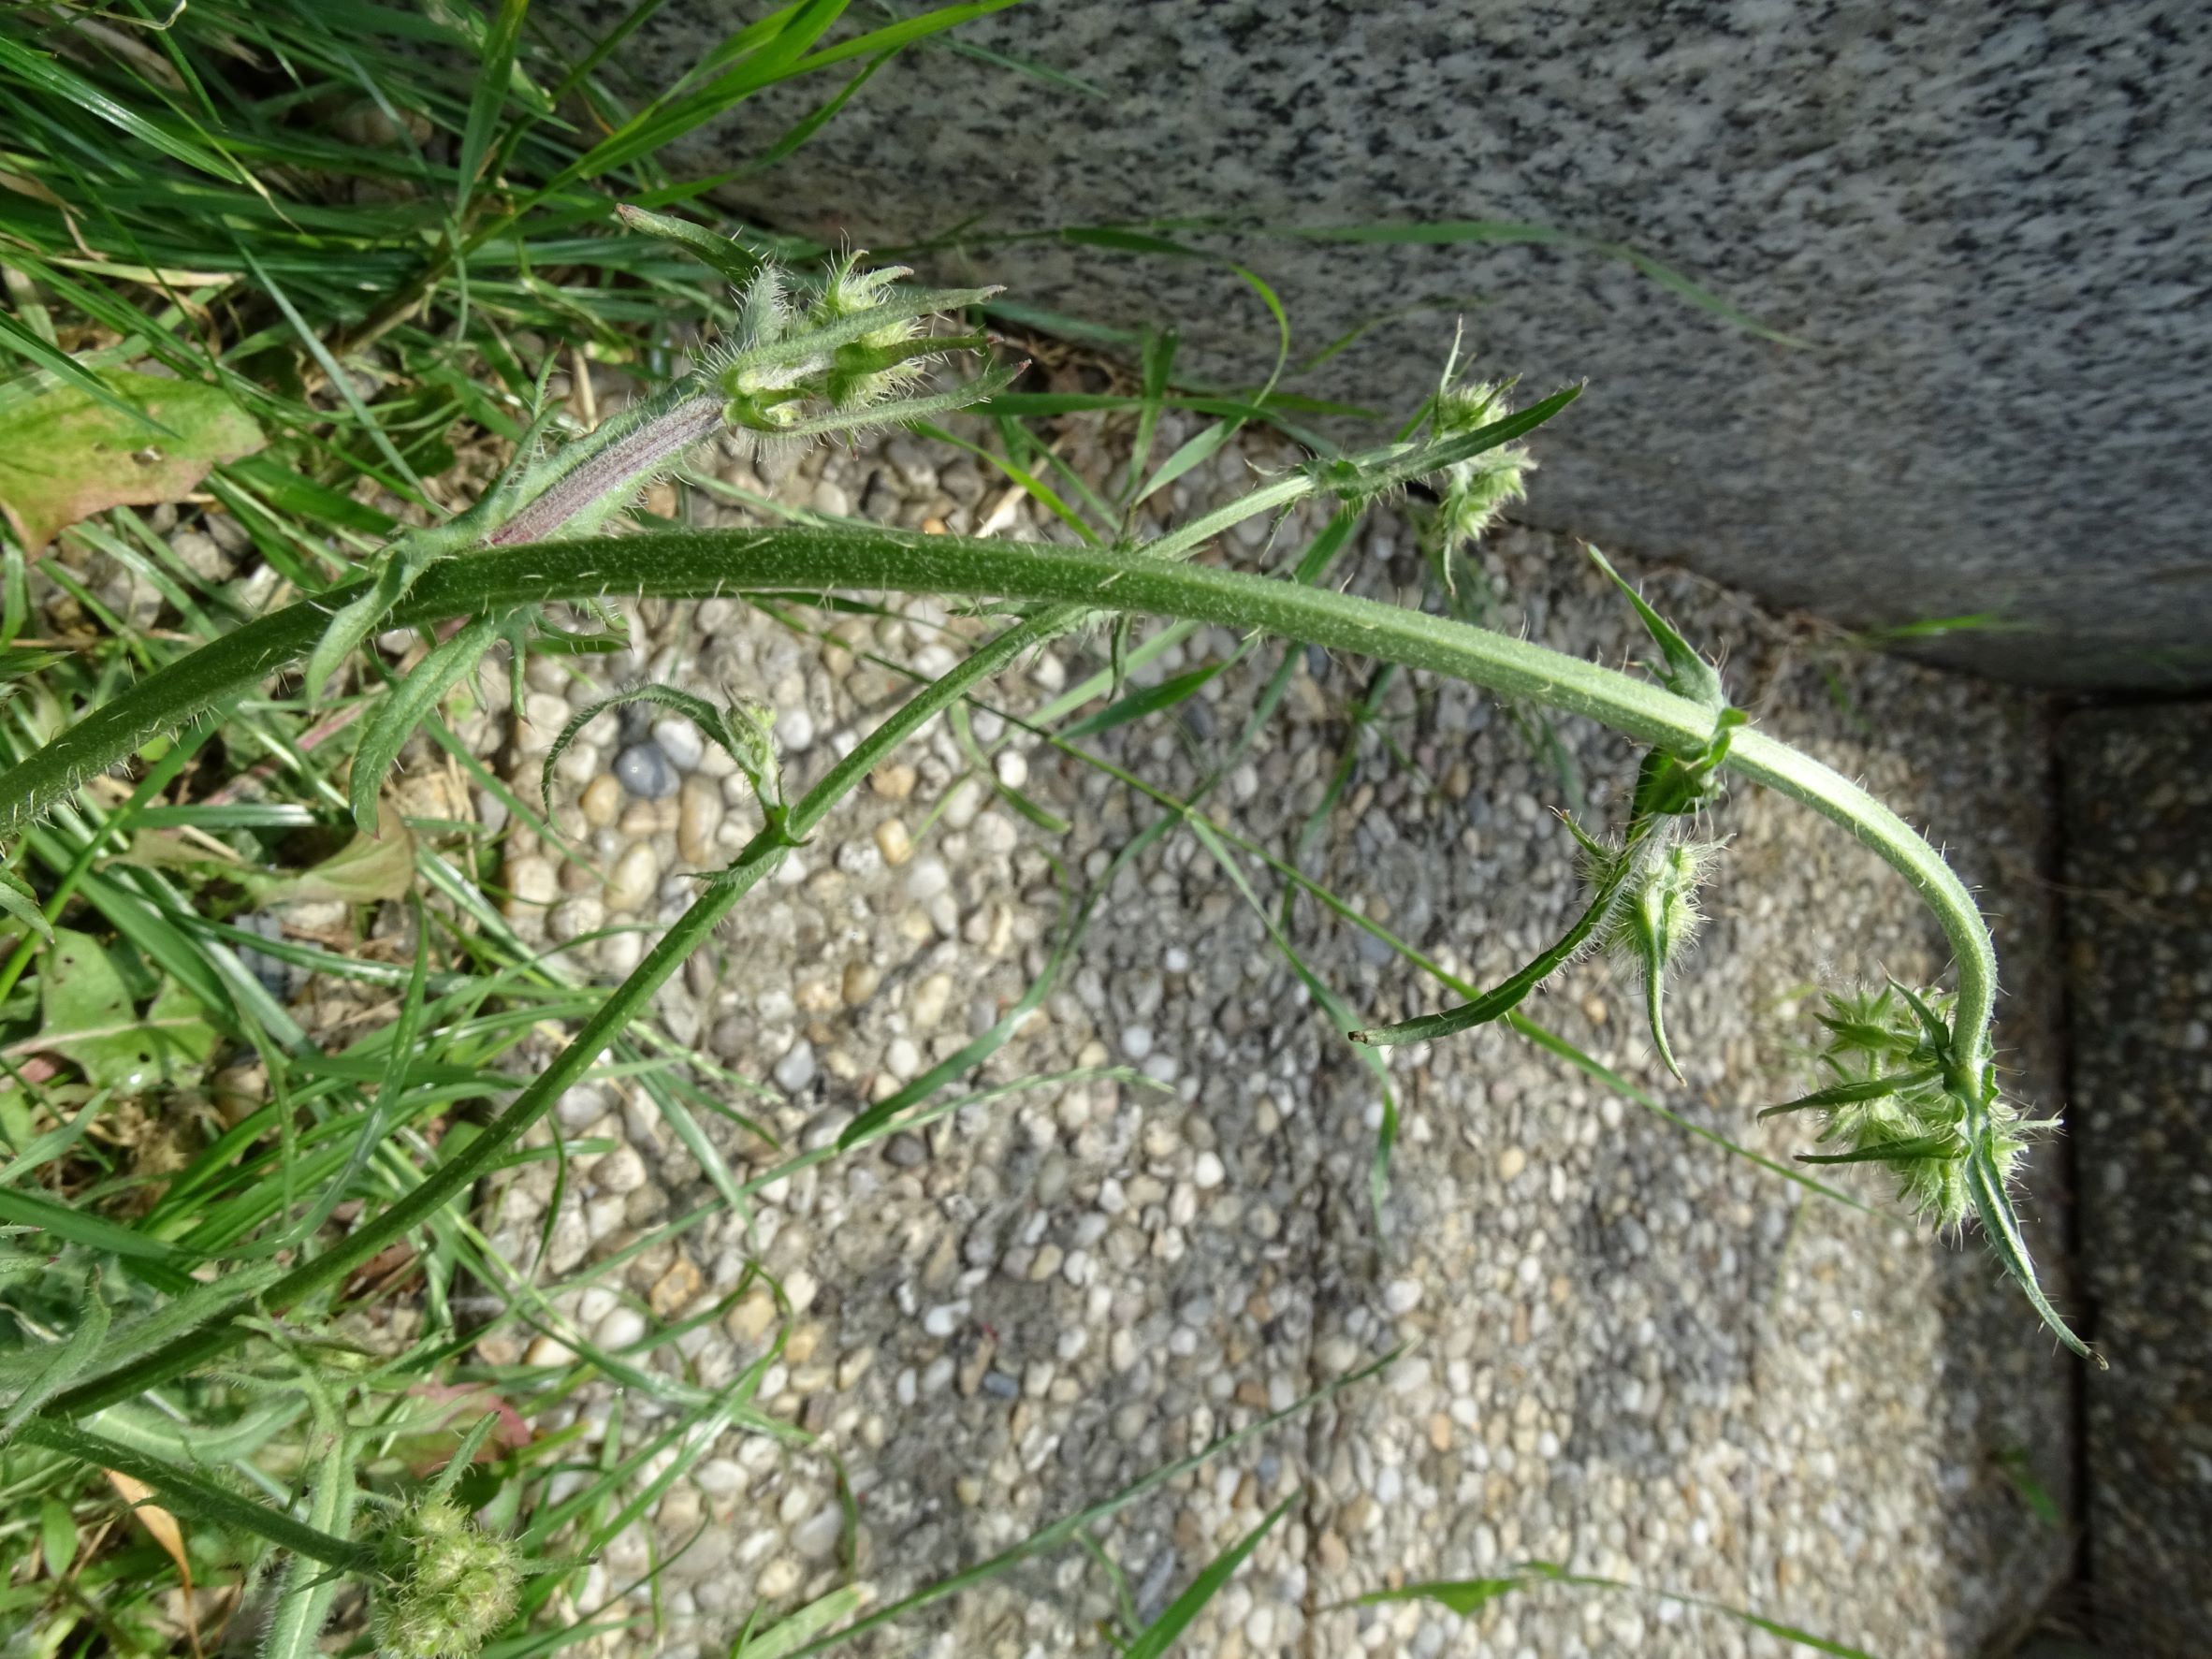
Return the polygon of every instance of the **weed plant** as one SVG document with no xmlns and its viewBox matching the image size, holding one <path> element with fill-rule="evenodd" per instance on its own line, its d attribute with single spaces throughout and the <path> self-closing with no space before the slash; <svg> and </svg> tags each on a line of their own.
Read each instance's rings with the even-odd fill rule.
<svg viewBox="0 0 2212 1659">
<path fill-rule="evenodd" d="M 994 1093 L 953 1095 L 1043 996 L 1052 969 L 998 1027 L 852 1120 L 838 1141 L 740 1182 L 697 1118 L 735 1108 L 674 1075 L 720 1075 L 642 1021 L 658 990 L 880 764 L 940 717 L 976 746 L 964 711 L 997 675 L 1066 635 L 1099 639 L 1108 663 L 1030 722 L 1092 764 L 1079 739 L 1194 695 L 1190 676 L 1129 691 L 1123 674 L 1200 624 L 1356 655 L 1401 670 L 1457 676 L 1529 715 L 1594 718 L 1646 746 L 1624 822 L 1575 824 L 1589 899 L 1565 936 L 1496 986 L 1465 984 L 1198 807 L 1118 772 L 1159 811 L 1117 859 L 1185 832 L 1222 863 L 1359 1056 L 1500 1020 L 1627 1089 L 1521 1011 L 1530 993 L 1584 948 L 1615 951 L 1642 977 L 1652 1042 L 1672 1067 L 1662 1007 L 1718 848 L 1699 825 L 1728 779 L 1779 790 L 1872 849 L 1922 895 L 1954 951 L 1953 984 L 1839 994 L 1826 1015 L 1828 1084 L 1775 1111 L 1813 1116 L 1805 1163 L 1876 1162 L 1937 1229 L 1976 1222 L 2042 1320 L 2084 1351 L 2040 1291 L 2008 1195 L 2032 1126 L 2001 1094 L 1989 1035 L 1996 960 L 1974 902 L 1938 853 L 1879 800 L 1746 721 L 1710 661 L 1623 582 L 1656 651 L 1648 675 L 1623 673 L 1445 617 L 1346 597 L 1329 579 L 1369 510 L 1416 485 L 1434 493 L 1439 573 L 1519 490 L 1531 435 L 1575 401 L 1441 375 L 1436 394 L 1392 440 L 1344 451 L 1313 437 L 1286 349 L 1259 388 L 1177 390 L 1171 334 L 1148 336 L 1126 396 L 1027 391 L 988 331 L 996 291 L 920 287 L 904 269 L 686 216 L 717 180 L 673 181 L 654 157 L 772 84 L 827 76 L 822 103 L 741 166 L 772 167 L 899 53 L 942 49 L 988 2 L 856 22 L 825 0 L 777 8 L 720 43 L 677 87 L 640 92 L 620 80 L 618 46 L 649 4 L 595 41 L 560 38 L 519 4 L 403 12 L 286 0 L 19 8 L 0 19 L 1 344 L 22 370 L 0 386 L 5 546 L 5 835 L 0 1307 L 0 1601 L 24 1652 L 154 1653 L 251 1617 L 270 1659 L 299 1659 L 336 1631 L 395 1656 L 537 1653 L 629 1624 L 619 1594 L 578 1607 L 582 1569 L 728 1430 L 796 1436 L 755 1401 L 772 1354 L 717 1390 L 655 1369 L 653 1355 L 729 1303 L 609 1354 L 563 1327 L 551 1302 L 703 1219 L 686 1215 L 557 1287 L 534 1283 L 489 1249 L 471 1206 L 480 1181 L 545 1153 L 523 1139 L 561 1095 L 608 1065 L 633 1068 L 728 1207 L 791 1173 Z M 550 817 L 477 765 L 448 723 L 486 662 L 594 652 L 624 644 L 609 600 L 738 597 L 784 616 L 788 597 L 895 593 L 973 603 L 996 627 L 801 793 L 786 791 L 764 712 L 648 683 L 622 694 L 685 713 L 751 784 L 762 827 L 618 986 L 579 985 L 516 939 L 493 903 L 498 847 L 399 810 L 390 774 L 409 744 L 443 747 L 546 836 Z M 993 463 L 1070 529 L 1069 545 L 1030 545 L 814 522 L 713 532 L 637 513 L 640 493 L 710 439 L 737 442 L 773 471 L 800 446 L 977 410 Z M 1290 900 L 1302 892 L 1385 939 L 1453 998 L 1441 1011 L 1375 1026 L 1343 1003 L 1290 946 Z M 1041 1550 L 1088 1543 L 1106 1518 L 1196 1465 L 1194 1457 L 950 1579 L 864 1615 L 847 1590 L 739 1638 L 744 1655 L 810 1653 L 945 1599 Z M 1137 508 L 1255 421 L 1307 436 L 1314 458 L 1200 517 L 1144 539 Z M 531 1425 L 599 1376 L 673 1407 L 647 1434 L 609 1430 L 597 1463 Z M 374 907 L 381 948 L 346 953 L 247 928 L 240 895 Z M 1025 423 L 1103 409 L 1133 423 L 1134 458 L 1116 486 L 1077 477 Z M 1213 557 L 1224 531 L 1308 501 L 1327 503 L 1328 526 L 1287 572 L 1263 576 Z M 195 487 L 239 527 L 259 575 L 196 569 L 161 532 L 161 503 Z M 1285 1511 L 1279 1507 L 1146 1626 L 1128 1608 L 1113 1637 L 1127 1654 L 1162 1654 Z M 341 1045 L 317 1039 L 280 993 L 288 970 L 361 990 L 389 1015 Z M 1535 1563 L 1510 1579 L 1393 1590 L 1459 1613 L 1544 1584 L 1634 1590 Z M 570 420 L 549 377 L 588 389 L 591 362 L 621 366 L 648 390 L 596 426 Z M 556 1366 L 491 1367 L 471 1355 L 502 1328 L 560 1335 L 578 1357 Z M 1155 229 L 1084 226 L 1064 233 L 1106 254 L 1190 256 Z M 1171 406 L 1206 417 L 1198 436 L 1156 463 L 1152 440 Z M 574 1034 L 526 1083 L 514 1070 L 526 1036 L 552 1025 Z M 82 626 L 49 638 L 32 600 L 44 589 Z M 1281 701 L 1294 658 L 1284 652 L 1242 745 Z M 429 643 L 394 670 L 373 645 L 394 629 Z M 1261 907 L 1247 862 L 1282 880 L 1280 910 Z M 1388 1112 L 1373 1162 L 1380 1192 L 1396 1127 Z M 1853 1650 L 1722 1608 L 1827 1652 Z M 1176 623 L 1140 648 L 1127 618 Z M 225 1092 L 244 1060 L 266 1085 Z"/>
</svg>

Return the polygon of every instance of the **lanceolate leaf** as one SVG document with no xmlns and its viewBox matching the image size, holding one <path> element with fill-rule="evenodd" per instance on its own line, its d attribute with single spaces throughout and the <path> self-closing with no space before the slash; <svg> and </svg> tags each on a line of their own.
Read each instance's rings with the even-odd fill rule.
<svg viewBox="0 0 2212 1659">
<path fill-rule="evenodd" d="M 1869 1102 L 1938 1080 L 1941 1074 L 1937 1069 L 1927 1070 L 1842 1083 L 1782 1104 L 1763 1109 L 1757 1115 L 1762 1119 L 1804 1110 Z"/>
<path fill-rule="evenodd" d="M 1875 1659 L 1866 1652 L 1708 1597 L 1650 1588 L 1617 1579 L 1568 1572 L 1552 1563 L 1530 1562 L 1513 1576 L 1460 1580 L 1421 1582 L 1360 1596 L 1350 1605 L 1368 1606 L 1408 1601 L 1427 1602 L 1465 1618 L 1506 1594 L 1550 1585 L 1628 1594 L 1715 1613 L 1797 1646 L 1839 1659 Z"/>
<path fill-rule="evenodd" d="M 498 618 L 488 614 L 476 618 L 430 652 L 388 693 L 367 722 L 357 748 L 348 791 L 355 822 L 364 835 L 377 835 L 380 825 L 379 802 L 383 782 L 407 741 L 453 685 L 472 672 L 498 635 Z"/>
<path fill-rule="evenodd" d="M 1555 943 L 1490 992 L 1456 1008 L 1383 1026 L 1348 1032 L 1354 1041 L 1385 1046 L 1428 1041 L 1460 1032 L 1504 1017 L 1579 950 L 1609 914 L 1618 899 L 1629 862 L 1623 859 L 1572 926 Z"/>
<path fill-rule="evenodd" d="M 0 868 L 0 911 L 18 920 L 50 944 L 55 939 L 54 930 L 43 912 L 34 891 L 12 871 Z"/>
<path fill-rule="evenodd" d="M 1600 569 L 1628 599 L 1662 653 L 1663 664 L 1655 668 L 1655 676 L 1674 693 L 1703 704 L 1718 712 L 1728 706 L 1718 671 L 1693 648 L 1672 625 L 1658 614 L 1593 545 L 1586 549 Z"/>
</svg>

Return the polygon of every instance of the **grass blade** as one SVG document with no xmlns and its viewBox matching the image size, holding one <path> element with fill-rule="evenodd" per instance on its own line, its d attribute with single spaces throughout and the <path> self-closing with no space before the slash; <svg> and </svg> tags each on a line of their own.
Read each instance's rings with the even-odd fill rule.
<svg viewBox="0 0 2212 1659">
<path fill-rule="evenodd" d="M 1123 1651 L 1122 1659 L 1162 1659 L 1183 1632 L 1210 1600 L 1225 1586 L 1260 1541 L 1303 1494 L 1302 1487 L 1285 1497 L 1253 1530 L 1214 1560 L 1157 1619 Z"/>
</svg>

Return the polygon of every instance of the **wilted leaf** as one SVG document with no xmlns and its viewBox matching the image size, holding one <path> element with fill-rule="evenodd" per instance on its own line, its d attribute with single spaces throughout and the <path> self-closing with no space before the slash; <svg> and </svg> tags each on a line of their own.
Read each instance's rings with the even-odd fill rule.
<svg viewBox="0 0 2212 1659">
<path fill-rule="evenodd" d="M 190 993 L 166 983 L 141 1014 L 114 964 L 95 939 L 72 930 L 56 929 L 54 944 L 46 952 L 40 976 L 42 1024 L 35 1041 L 38 1049 L 64 1056 L 79 1066 L 92 1085 L 132 1094 L 205 1065 L 217 1040 Z"/>
<path fill-rule="evenodd" d="M 220 388 L 195 382 L 105 369 L 98 376 L 118 400 L 152 418 L 137 420 L 74 386 L 59 386 L 0 412 L 0 509 L 31 559 L 36 559 L 59 529 L 120 504 L 157 504 L 187 495 L 214 465 L 256 452 L 266 442 L 256 423 Z"/>
<path fill-rule="evenodd" d="M 130 1477 L 110 1469 L 105 1471 L 108 1479 L 156 1543 L 169 1555 L 179 1570 L 182 1589 L 182 1605 L 193 1652 L 196 1656 L 202 1652 L 194 1606 L 193 1584 L 189 1561 L 180 1524 L 173 1514 L 152 1501 L 153 1490 Z"/>
<path fill-rule="evenodd" d="M 398 810 L 387 800 L 378 804 L 379 826 L 376 837 L 357 833 L 338 853 L 295 877 L 255 879 L 251 883 L 262 902 L 308 902 L 335 900 L 349 903 L 366 903 L 403 896 L 414 883 L 415 838 Z"/>
</svg>

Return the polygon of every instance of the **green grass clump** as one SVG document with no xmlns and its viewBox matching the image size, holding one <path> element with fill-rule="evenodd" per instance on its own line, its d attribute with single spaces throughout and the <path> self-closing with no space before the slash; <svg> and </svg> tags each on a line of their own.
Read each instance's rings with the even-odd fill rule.
<svg viewBox="0 0 2212 1659">
<path fill-rule="evenodd" d="M 1958 981 L 1916 1059 L 1915 1111 L 1946 1113 L 1945 1175 L 2053 1329 L 2013 1219 L 1986 1039 L 1995 962 L 1974 905 L 1936 852 L 1864 791 L 1744 724 L 1708 662 L 1631 592 L 1661 656 L 1654 683 L 1445 618 L 1343 596 L 1332 574 L 1375 503 L 1433 484 L 1456 546 L 1518 492 L 1530 435 L 1574 402 L 1573 387 L 1510 410 L 1497 387 L 1443 388 L 1395 440 L 1313 458 L 1193 521 L 1158 528 L 1160 494 L 1250 426 L 1341 412 L 1289 392 L 1288 323 L 1263 280 L 1235 267 L 1281 326 L 1281 351 L 1258 387 L 1178 389 L 1171 332 L 1145 336 L 1128 392 L 1036 392 L 991 355 L 988 289 L 943 290 L 760 231 L 729 238 L 686 211 L 716 181 L 675 179 L 656 155 L 772 85 L 827 75 L 820 106 L 743 165 L 787 156 L 888 62 L 997 5 L 954 5 L 888 20 L 810 0 L 748 22 L 668 89 L 626 86 L 617 49 L 648 6 L 594 42 L 555 37 L 520 4 L 411 12 L 281 0 L 207 0 L 168 12 L 57 6 L 0 15 L 0 255 L 1 420 L 41 433 L 83 471 L 64 493 L 18 482 L 0 557 L 1 1061 L 0 1302 L 0 1598 L 40 1652 L 162 1653 L 252 1617 L 270 1655 L 307 1655 L 333 1635 L 397 1655 L 520 1654 L 629 1624 L 621 1594 L 577 1608 L 589 1564 L 727 1431 L 805 1439 L 756 1400 L 775 1353 L 710 1386 L 676 1346 L 761 1282 L 607 1353 L 561 1317 L 560 1302 L 797 1171 L 1043 1078 L 977 1089 L 974 1076 L 1048 993 L 1113 875 L 1161 837 L 1186 833 L 1227 873 L 1339 1030 L 1363 1023 L 1297 950 L 1298 894 L 1371 932 L 1462 1001 L 1450 1011 L 1357 1032 L 1387 1101 L 1372 1179 L 1386 1182 L 1396 1114 L 1377 1046 L 1500 1020 L 1634 1094 L 1517 1010 L 1585 940 L 1610 941 L 1647 971 L 1655 1041 L 1663 980 L 1692 924 L 1706 849 L 1688 833 L 1726 774 L 1781 789 L 1867 842 L 1924 895 L 1956 949 Z M 820 1145 L 740 1180 L 701 1118 L 767 1137 L 743 1111 L 743 1082 L 645 1022 L 659 989 L 870 773 L 940 714 L 992 779 L 968 708 L 1029 652 L 1076 633 L 1099 641 L 1103 665 L 1026 723 L 1157 808 L 1071 918 L 1042 973 L 1005 1018 Z M 412 808 L 387 779 L 403 752 L 442 750 L 550 844 L 553 827 L 458 739 L 457 697 L 493 656 L 592 653 L 624 642 L 572 624 L 610 596 L 742 597 L 806 630 L 792 598 L 880 591 L 997 603 L 965 658 L 914 692 L 807 791 L 788 794 L 761 711 L 648 684 L 621 694 L 687 712 L 752 785 L 763 827 L 615 987 L 581 984 L 515 935 L 501 911 L 502 846 L 479 825 Z M 1649 748 L 1619 837 L 1585 833 L 1595 898 L 1576 930 L 1500 987 L 1459 982 L 1302 871 L 1213 821 L 1203 803 L 1273 717 L 1296 659 L 1284 648 L 1228 757 L 1185 799 L 1114 767 L 1087 739 L 1176 708 L 1272 638 L 1375 658 L 1361 723 L 1398 668 L 1453 674 L 1529 709 L 1589 715 Z M 1059 546 L 821 525 L 607 533 L 704 441 L 726 437 L 772 468 L 798 446 L 892 426 L 966 444 L 1067 531 Z M 560 1283 L 507 1260 L 478 1228 L 473 1201 L 487 1177 L 592 1150 L 532 1134 L 565 1090 L 633 1076 L 717 1195 Z M 1089 1541 L 1113 1514 L 1289 1415 L 1278 1412 L 953 1578 L 866 1614 L 850 1590 L 740 1637 L 741 1654 L 808 1653 L 939 1602 L 1043 1550 Z M 1222 532 L 1309 502 L 1327 527 L 1273 576 L 1206 560 Z M 1112 1634 L 1128 1653 L 1165 1653 L 1285 1512 L 1280 1507 L 1146 1626 L 1126 1615 Z M 1027 422 L 1093 413 L 1124 420 L 1134 442 L 1122 477 L 1083 477 Z M 1130 690 L 1129 672 L 1207 622 L 1245 636 L 1236 661 Z M 657 1407 L 649 1434 L 544 1426 L 600 1381 Z M 352 948 L 263 937 L 255 908 L 286 900 L 335 907 Z M 181 491 L 220 511 L 237 559 L 195 562 L 167 533 Z M 623 371 L 638 395 L 604 421 L 562 406 L 552 375 L 589 399 L 592 364 Z M 1103 253 L 1189 256 L 1150 232 L 1078 226 L 1069 238 Z M 1152 452 L 1170 408 L 1207 423 L 1162 458 Z M 427 649 L 396 670 L 371 647 L 404 626 Z M 312 1026 L 285 992 L 297 975 L 342 1020 Z M 157 482 L 115 462 L 119 443 L 161 452 Z M 996 780 L 1011 808 L 1050 832 L 1050 810 Z M 543 1336 L 555 1363 L 488 1360 Z M 1137 645 L 1135 616 L 1175 623 Z M 982 357 L 966 381 L 926 371 Z"/>
</svg>

